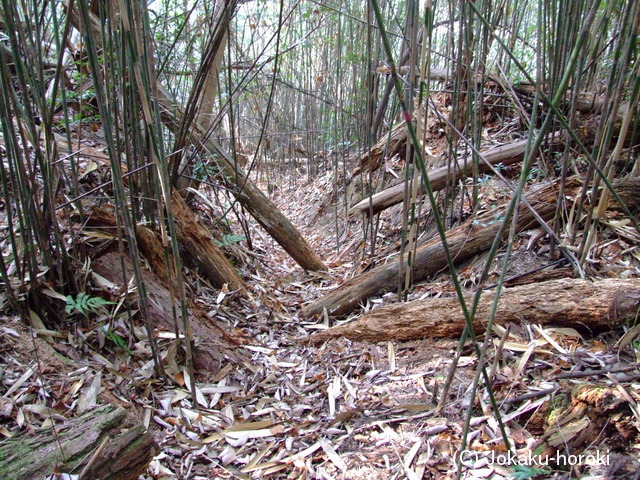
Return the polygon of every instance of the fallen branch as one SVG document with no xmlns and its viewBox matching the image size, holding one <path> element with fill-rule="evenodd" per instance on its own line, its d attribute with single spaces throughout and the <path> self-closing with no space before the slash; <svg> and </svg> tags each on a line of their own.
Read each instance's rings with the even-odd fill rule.
<svg viewBox="0 0 640 480">
<path fill-rule="evenodd" d="M 398 203 L 402 202 L 404 194 L 405 186 L 403 182 L 375 194 L 370 198 L 366 198 L 355 205 L 349 210 L 349 214 L 361 213 L 367 215 L 372 215 L 380 212 Z M 490 171 L 489 164 L 494 166 L 500 164 L 507 166 L 522 161 L 528 140 L 523 140 L 510 144 L 492 148 L 482 153 L 485 161 L 478 164 L 481 172 Z M 429 180 L 434 191 L 443 190 L 447 185 L 456 181 L 456 177 L 466 176 L 472 174 L 473 163 L 469 158 L 458 160 L 455 166 L 444 166 L 429 172 Z M 560 142 L 561 136 L 557 133 L 548 134 L 548 144 L 555 144 Z"/>
<path fill-rule="evenodd" d="M 501 325 L 524 322 L 599 331 L 617 327 L 630 318 L 635 318 L 640 302 L 640 279 L 607 279 L 594 282 L 580 279 L 562 279 L 503 289 L 494 323 Z M 457 297 L 432 299 L 389 305 L 375 309 L 351 323 L 340 325 L 313 335 L 307 338 L 310 343 L 317 344 L 332 338 L 345 337 L 352 340 L 373 342 L 393 340 L 403 341 L 424 338 L 455 338 L 460 336 L 465 326 L 465 319 Z M 484 332 L 494 298 L 493 292 L 485 292 L 481 298 L 474 322 L 476 333 Z M 473 297 L 469 295 L 466 299 L 470 303 Z"/>
</svg>

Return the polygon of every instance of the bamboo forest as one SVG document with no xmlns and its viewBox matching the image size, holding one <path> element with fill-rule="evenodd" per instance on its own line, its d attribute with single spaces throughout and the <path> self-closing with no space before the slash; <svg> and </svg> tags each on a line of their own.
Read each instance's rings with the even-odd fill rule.
<svg viewBox="0 0 640 480">
<path fill-rule="evenodd" d="M 630 0 L 0 0 L 0 480 L 316 479 L 320 480 L 451 479 L 639 479 L 640 459 L 640 1 Z"/>
</svg>

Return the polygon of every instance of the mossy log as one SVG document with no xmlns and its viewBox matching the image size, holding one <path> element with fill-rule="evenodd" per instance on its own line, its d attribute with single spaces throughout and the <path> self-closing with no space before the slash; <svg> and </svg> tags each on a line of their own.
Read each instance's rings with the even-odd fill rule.
<svg viewBox="0 0 640 480">
<path fill-rule="evenodd" d="M 24 432 L 0 443 L 0 479 L 41 479 L 54 473 L 72 473 L 77 475 L 84 471 L 83 478 L 106 480 L 135 480 L 144 473 L 149 463 L 158 451 L 158 447 L 152 435 L 140 425 L 121 431 L 126 412 L 123 408 L 116 408 L 111 405 L 104 405 L 54 428 L 55 433 L 49 428 L 42 429 L 34 433 Z"/>
</svg>

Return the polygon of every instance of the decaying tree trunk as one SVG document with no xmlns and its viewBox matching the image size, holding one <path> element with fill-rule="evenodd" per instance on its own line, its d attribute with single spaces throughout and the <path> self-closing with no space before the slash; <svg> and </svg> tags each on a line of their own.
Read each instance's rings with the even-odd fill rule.
<svg viewBox="0 0 640 480">
<path fill-rule="evenodd" d="M 231 290 L 237 290 L 246 295 L 246 285 L 214 240 L 209 231 L 199 223 L 180 195 L 173 189 L 172 194 L 173 210 L 177 233 L 180 244 L 184 246 L 194 261 L 201 269 L 202 275 L 209 280 L 214 287 L 221 288 L 226 283 Z M 169 278 L 162 245 L 155 233 L 145 226 L 136 225 L 136 235 L 140 249 L 154 271 L 162 281 L 167 282 Z M 116 227 L 115 212 L 102 206 L 86 214 L 88 221 L 88 225 L 99 227 Z"/>
<path fill-rule="evenodd" d="M 359 174 L 364 170 L 376 170 L 382 164 L 382 160 L 385 155 L 389 158 L 402 153 L 406 147 L 407 131 L 406 123 L 402 122 L 395 125 L 392 129 L 391 133 L 383 136 L 371 149 L 360 156 L 359 163 L 351 172 L 350 179 Z"/>
<path fill-rule="evenodd" d="M 217 164 L 221 172 L 220 179 L 230 189 L 237 199 L 280 246 L 304 269 L 313 271 L 326 270 L 326 266 L 296 228 L 261 191 L 248 177 L 237 168 L 229 154 L 220 147 L 196 121 L 192 138 L 192 142 L 200 143 L 208 152 L 217 156 Z M 155 91 L 157 98 L 162 108 L 162 122 L 173 131 L 177 131 L 183 116 L 182 110 L 167 90 L 158 82 Z M 76 7 L 67 10 L 72 25 L 84 35 L 91 35 L 98 45 L 101 38 L 101 22 L 96 16 L 90 15 L 90 24 L 85 28 Z"/>
<path fill-rule="evenodd" d="M 136 225 L 135 230 L 137 243 L 142 253 L 153 271 L 162 282 L 168 282 L 169 278 L 162 245 L 155 232 L 146 226 L 140 225 Z M 111 234 L 117 225 L 115 214 L 115 207 L 112 205 L 101 205 L 101 206 L 85 211 L 86 225 L 100 229 L 107 229 Z"/>
<path fill-rule="evenodd" d="M 366 215 L 375 214 L 403 201 L 405 187 L 403 182 L 375 194 L 370 198 L 366 198 L 351 208 L 349 214 L 361 213 Z M 456 177 L 470 175 L 473 168 L 473 162 L 469 159 L 460 159 L 455 166 L 444 166 L 429 172 L 429 180 L 434 191 L 442 190 L 446 185 L 455 182 Z M 482 153 L 489 164 L 493 165 L 502 164 L 506 166 L 522 161 L 528 140 L 523 140 L 514 143 L 493 148 Z M 556 144 L 560 142 L 561 135 L 557 132 L 547 135 L 547 143 Z M 481 161 L 478 168 L 483 172 L 488 171 L 489 167 L 485 162 Z"/>
<path fill-rule="evenodd" d="M 186 204 L 184 199 L 172 188 L 172 205 L 177 234 L 180 242 L 200 267 L 204 275 L 211 281 L 214 286 L 219 287 L 227 283 L 230 289 L 239 290 L 246 295 L 245 283 L 225 256 L 221 249 L 217 246 L 209 231 L 202 226 L 196 219 L 193 213 Z"/>
<path fill-rule="evenodd" d="M 614 179 L 613 186 L 621 199 L 630 212 L 637 215 L 640 210 L 640 177 L 634 176 L 631 177 Z M 611 195 L 612 201 L 615 201 L 612 196 Z"/>
<path fill-rule="evenodd" d="M 197 307 L 197 305 L 191 298 L 187 298 L 189 320 L 193 333 L 193 340 L 194 364 L 197 369 L 207 371 L 217 371 L 230 361 L 235 364 L 246 360 L 238 348 L 239 343 L 231 334 L 220 327 L 217 321 L 211 319 Z M 155 326 L 162 330 L 184 334 L 181 310 L 176 297 L 172 298 L 167 286 L 162 284 L 154 273 L 144 270 L 143 277 L 147 294 L 150 318 Z M 123 285 L 125 279 L 131 279 L 133 275 L 132 265 L 128 256 L 121 260 L 119 252 L 112 250 L 93 260 L 92 267 L 94 272 L 116 285 Z M 177 317 L 174 321 L 173 312 L 174 308 Z"/>
<path fill-rule="evenodd" d="M 400 267 L 398 259 L 394 258 L 387 263 L 353 278 L 315 302 L 302 309 L 300 313 L 304 318 L 320 314 L 325 308 L 329 314 L 336 316 L 348 313 L 369 297 L 396 288 Z M 460 262 L 470 258 L 488 249 L 499 231 L 506 206 L 502 207 L 474 217 L 463 224 L 448 231 L 446 235 L 449 248 L 455 262 Z M 412 266 L 415 281 L 418 282 L 446 268 L 446 259 L 441 241 L 438 236 L 418 248 Z M 526 197 L 532 207 L 545 220 L 551 218 L 555 212 L 558 195 L 556 183 L 550 183 L 531 193 Z M 521 231 L 535 224 L 534 216 L 529 209 L 522 206 L 517 220 L 516 231 Z M 569 195 L 579 182 L 576 178 L 568 179 L 566 191 Z M 403 262 L 405 271 L 408 267 L 406 257 Z"/>
<path fill-rule="evenodd" d="M 146 469 L 149 463 L 158 451 L 158 446 L 150 433 L 141 425 L 122 431 L 121 427 L 126 413 L 125 409 L 104 405 L 56 427 L 56 434 L 49 428 L 38 431 L 34 434 L 24 432 L 0 443 L 0 479 L 42 479 L 55 472 L 79 474 L 89 465 L 83 477 L 87 479 L 114 480 L 136 480 Z"/>
<path fill-rule="evenodd" d="M 557 465 L 558 452 L 565 458 L 571 455 L 602 452 L 602 465 L 608 472 L 611 467 L 609 462 L 619 464 L 623 469 L 618 471 L 629 472 L 638 471 L 638 463 L 637 456 L 620 455 L 617 459 L 610 455 L 611 449 L 621 445 L 627 445 L 634 442 L 639 432 L 638 422 L 634 420 L 635 400 L 625 391 L 632 388 L 631 383 L 635 374 L 625 381 L 624 376 L 616 381 L 618 388 L 597 383 L 585 383 L 571 388 L 563 387 L 536 409 L 535 412 L 527 422 L 527 430 L 538 437 L 534 447 L 541 464 Z M 624 475 L 602 475 L 606 478 L 615 478 L 624 477 Z"/>
<path fill-rule="evenodd" d="M 550 325 L 600 331 L 620 326 L 626 319 L 635 317 L 640 305 L 640 279 L 607 279 L 594 282 L 580 279 L 561 279 L 503 289 L 495 319 L 496 324 L 529 322 L 544 325 Z M 330 338 L 343 337 L 359 341 L 409 340 L 423 338 L 459 337 L 465 326 L 465 320 L 457 296 L 402 303 L 380 307 L 347 324 L 340 325 L 307 337 L 315 345 Z M 476 333 L 484 332 L 494 297 L 494 291 L 486 291 L 481 298 L 474 322 Z M 470 306 L 473 295 L 468 295 L 466 300 Z"/>
<path fill-rule="evenodd" d="M 214 139 L 207 135 L 200 127 L 194 133 L 194 141 L 202 143 L 207 151 L 216 155 L 216 162 L 221 171 L 220 180 L 225 182 L 237 199 L 255 219 L 286 252 L 304 269 L 313 271 L 326 270 L 326 266 L 297 229 L 241 170 L 235 166 L 234 162 L 230 155 L 219 146 Z M 158 85 L 158 98 L 163 107 L 163 122 L 170 128 L 178 122 L 180 117 L 180 112 L 168 91 Z"/>
</svg>

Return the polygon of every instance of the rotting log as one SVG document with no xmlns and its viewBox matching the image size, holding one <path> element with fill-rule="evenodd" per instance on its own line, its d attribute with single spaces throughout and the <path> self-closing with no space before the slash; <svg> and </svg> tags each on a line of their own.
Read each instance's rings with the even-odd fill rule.
<svg viewBox="0 0 640 480">
<path fill-rule="evenodd" d="M 632 214 L 637 215 L 640 211 L 640 177 L 636 176 L 630 176 L 632 177 L 614 179 L 613 186 L 624 204 Z M 615 202 L 613 197 L 611 194 L 611 199 Z"/>
<path fill-rule="evenodd" d="M 222 288 L 226 283 L 231 290 L 238 290 L 241 294 L 246 295 L 246 285 L 219 247 L 207 229 L 199 223 L 180 195 L 174 189 L 172 193 L 173 211 L 179 243 L 184 246 L 194 262 L 200 267 L 202 275 L 209 280 L 214 287 Z M 160 280 L 167 283 L 169 278 L 162 244 L 153 231 L 143 225 L 136 225 L 136 235 L 141 251 Z M 96 227 L 116 227 L 115 210 L 111 207 L 100 206 L 85 214 L 87 218 L 87 224 Z"/>
<path fill-rule="evenodd" d="M 303 308 L 299 314 L 303 317 L 309 317 L 321 314 L 326 309 L 329 315 L 336 316 L 347 314 L 371 296 L 396 288 L 400 269 L 400 263 L 397 258 L 392 258 L 389 262 L 351 279 L 313 303 Z M 492 243 L 500 228 L 506 208 L 505 204 L 503 206 L 474 217 L 459 226 L 447 231 L 446 236 L 450 252 L 456 263 L 466 260 L 490 248 Z M 446 268 L 446 259 L 439 235 L 418 248 L 412 263 L 415 283 Z M 552 218 L 555 212 L 558 198 L 557 183 L 553 182 L 545 185 L 529 193 L 526 198 L 531 206 L 544 221 Z M 537 224 L 533 214 L 529 209 L 522 206 L 517 219 L 516 231 L 520 232 Z M 566 194 L 570 195 L 580 182 L 573 177 L 567 180 Z M 409 268 L 405 256 L 403 270 Z"/>
<path fill-rule="evenodd" d="M 0 443 L 0 479 L 41 479 L 56 472 L 78 474 L 89 465 L 83 478 L 107 480 L 135 480 L 144 473 L 148 465 L 159 449 L 152 435 L 140 425 L 122 431 L 121 429 L 126 413 L 126 409 L 105 405 L 55 427 L 55 434 L 50 427 L 31 433 L 23 432 Z"/>
<path fill-rule="evenodd" d="M 626 386 L 632 383 L 638 374 L 631 373 L 630 375 L 615 375 L 615 385 L 604 385 L 600 383 L 580 383 L 572 388 L 565 384 L 541 405 L 535 411 L 527 422 L 528 430 L 537 439 L 533 447 L 541 464 L 556 466 L 559 458 L 567 458 L 571 455 L 586 455 L 600 451 L 603 459 L 609 460 L 610 449 L 625 445 L 632 445 L 640 432 L 638 422 L 634 420 L 635 400 L 627 392 Z M 626 472 L 638 471 L 639 466 L 638 459 L 632 455 L 620 455 L 614 462 Z M 607 461 L 599 464 L 610 472 Z M 600 475 L 605 478 L 618 478 L 618 475 Z"/>
<path fill-rule="evenodd" d="M 406 147 L 407 131 L 406 123 L 402 122 L 395 125 L 389 134 L 384 135 L 370 150 L 360 155 L 359 163 L 352 171 L 349 178 L 353 178 L 358 175 L 364 170 L 376 170 L 380 166 L 385 155 L 389 158 L 402 153 Z"/>
<path fill-rule="evenodd" d="M 236 364 L 244 360 L 238 347 L 239 343 L 232 335 L 232 331 L 227 331 L 219 326 L 218 322 L 208 317 L 206 313 L 201 311 L 193 299 L 188 297 L 187 301 L 189 322 L 193 333 L 194 366 L 199 370 L 213 372 L 218 371 L 229 362 Z M 177 298 L 172 298 L 167 286 L 162 284 L 155 273 L 144 270 L 143 275 L 148 302 L 150 318 L 155 326 L 166 331 L 177 331 L 184 334 L 181 309 Z M 125 280 L 132 278 L 133 272 L 130 260 L 127 255 L 121 260 L 119 252 L 111 250 L 105 253 L 98 258 L 93 260 L 92 267 L 95 272 L 109 281 L 117 285 L 123 285 Z M 172 317 L 175 309 L 177 318 Z"/>
<path fill-rule="evenodd" d="M 349 210 L 349 214 L 361 213 L 367 215 L 376 214 L 402 201 L 405 187 L 404 183 L 400 183 L 375 194 L 370 198 L 366 198 L 355 205 Z M 479 168 L 481 172 L 489 171 L 490 167 L 486 163 L 494 166 L 500 164 L 507 166 L 522 161 L 528 140 L 522 140 L 510 144 L 492 148 L 481 152 L 486 161 L 479 162 Z M 457 161 L 455 166 L 444 166 L 428 172 L 429 180 L 434 191 L 443 189 L 460 177 L 470 175 L 473 168 L 473 162 L 469 159 L 462 159 Z M 562 140 L 558 132 L 547 135 L 547 144 L 557 144 Z"/>
<path fill-rule="evenodd" d="M 238 290 L 246 296 L 246 287 L 244 282 L 221 250 L 216 244 L 209 231 L 200 224 L 177 190 L 172 189 L 172 201 L 173 215 L 176 226 L 176 231 L 179 241 L 185 248 L 200 267 L 201 271 L 212 283 L 216 287 L 222 287 L 226 282 L 231 290 Z"/>
<path fill-rule="evenodd" d="M 236 197 L 238 201 L 282 248 L 304 269 L 312 271 L 326 270 L 326 266 L 297 229 L 244 173 L 237 167 L 231 157 L 196 121 L 191 141 L 196 144 L 202 145 L 207 152 L 216 155 L 216 163 L 220 169 L 220 179 Z M 169 92 L 158 81 L 154 91 L 161 108 L 161 119 L 167 128 L 176 132 L 183 116 L 183 111 Z M 91 35 L 95 42 L 99 44 L 101 37 L 101 21 L 94 15 L 90 13 L 90 24 L 85 28 L 78 10 L 75 6 L 69 10 L 67 3 L 67 11 L 71 24 L 84 35 Z"/>
<path fill-rule="evenodd" d="M 147 227 L 142 225 L 136 225 L 135 230 L 137 243 L 142 253 L 152 269 L 159 279 L 166 283 L 169 277 L 161 243 L 154 231 Z M 113 233 L 117 224 L 115 213 L 115 206 L 108 204 L 107 204 L 88 209 L 83 213 L 86 220 L 86 225 L 99 229 L 103 229 Z"/>
<path fill-rule="evenodd" d="M 640 279 L 609 279 L 593 281 L 578 279 L 560 279 L 520 286 L 504 288 L 499 301 L 494 323 L 501 325 L 524 322 L 563 327 L 571 327 L 592 332 L 615 328 L 630 318 L 634 318 L 640 305 Z M 315 345 L 331 338 L 344 337 L 352 340 L 373 342 L 393 340 L 404 341 L 423 338 L 455 338 L 460 336 L 465 326 L 465 319 L 457 297 L 429 299 L 383 306 L 370 311 L 353 322 L 337 326 L 310 336 L 306 340 Z M 474 328 L 477 333 L 484 333 L 494 298 L 494 291 L 483 292 L 474 321 Z M 472 294 L 465 297 L 467 304 L 472 302 Z"/>
</svg>

